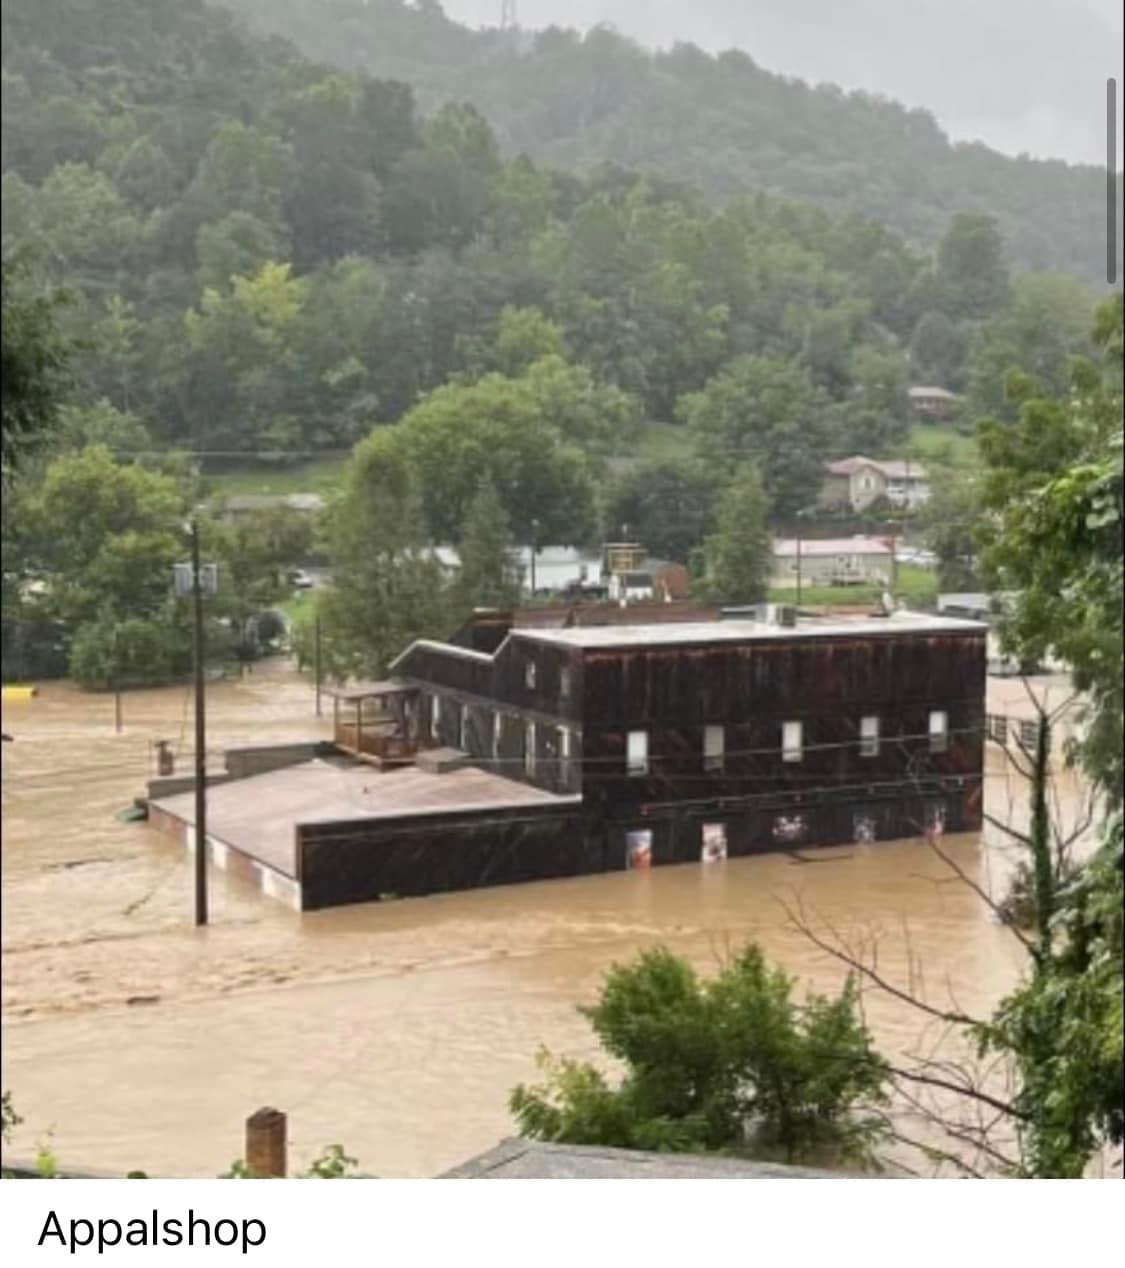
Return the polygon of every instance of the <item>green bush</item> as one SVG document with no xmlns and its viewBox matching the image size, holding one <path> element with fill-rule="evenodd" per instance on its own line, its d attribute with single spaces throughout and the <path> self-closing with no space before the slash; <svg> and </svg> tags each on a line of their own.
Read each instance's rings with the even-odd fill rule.
<svg viewBox="0 0 1125 1268">
<path fill-rule="evenodd" d="M 752 943 L 712 980 L 701 980 L 687 962 L 662 949 L 646 951 L 632 964 L 611 969 L 596 1005 L 578 1010 L 588 1018 L 607 1054 L 625 1066 L 625 1077 L 614 1087 L 595 1066 L 539 1054 L 546 1081 L 537 1086 L 517 1086 L 509 1102 L 523 1136 L 559 1142 L 674 1152 L 713 1152 L 799 1161 L 831 1159 L 873 1164 L 873 1145 L 883 1137 L 883 1118 L 870 1110 L 885 1099 L 886 1070 L 858 1013 L 856 986 L 850 977 L 836 999 L 812 995 L 801 1006 L 792 1000 L 794 980 L 779 969 L 769 969 L 760 950 Z"/>
</svg>

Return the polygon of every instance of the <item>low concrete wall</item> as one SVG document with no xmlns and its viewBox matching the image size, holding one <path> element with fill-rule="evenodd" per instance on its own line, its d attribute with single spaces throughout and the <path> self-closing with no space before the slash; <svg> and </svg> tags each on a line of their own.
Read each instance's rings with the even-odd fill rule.
<svg viewBox="0 0 1125 1268">
<path fill-rule="evenodd" d="M 178 776 L 162 776 L 149 780 L 147 784 L 147 797 L 150 802 L 192 791 L 195 786 L 194 774 Z M 212 787 L 230 781 L 234 776 L 228 771 L 207 773 L 207 786 Z"/>
<path fill-rule="evenodd" d="M 265 773 L 309 761 L 316 757 L 335 755 L 337 751 L 332 741 L 313 740 L 228 749 L 224 755 L 225 771 L 207 773 L 207 784 L 211 787 L 233 780 Z M 193 774 L 155 777 L 147 782 L 147 797 L 150 802 L 191 791 L 196 786 Z"/>
<path fill-rule="evenodd" d="M 232 778 L 241 778 L 264 773 L 309 761 L 316 757 L 332 755 L 337 751 L 331 741 L 313 740 L 229 749 L 225 754 L 225 768 Z"/>
</svg>

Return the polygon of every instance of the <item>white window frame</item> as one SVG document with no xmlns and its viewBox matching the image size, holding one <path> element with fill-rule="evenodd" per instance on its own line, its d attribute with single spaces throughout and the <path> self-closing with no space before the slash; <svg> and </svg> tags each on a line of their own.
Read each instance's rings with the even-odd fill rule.
<svg viewBox="0 0 1125 1268">
<path fill-rule="evenodd" d="M 528 659 L 525 664 L 524 671 L 525 688 L 529 690 L 534 690 L 536 686 L 537 674 L 537 669 L 536 662 L 532 659 Z"/>
<path fill-rule="evenodd" d="M 500 749 L 502 729 L 502 715 L 498 710 L 493 716 L 492 752 L 494 760 L 498 760 L 500 756 Z"/>
<path fill-rule="evenodd" d="M 559 692 L 560 700 L 569 702 L 571 698 L 572 688 L 572 675 L 569 666 L 563 665 L 559 671 Z"/>
<path fill-rule="evenodd" d="M 439 695 L 435 694 L 431 697 L 431 735 L 435 740 L 439 740 L 439 730 L 441 719 L 441 699 Z"/>
<path fill-rule="evenodd" d="M 949 739 L 948 712 L 943 710 L 934 710 L 929 713 L 928 725 L 929 747 L 931 753 L 939 753 L 947 751 Z"/>
<path fill-rule="evenodd" d="M 536 747 L 536 724 L 528 721 L 525 725 L 524 750 L 524 766 L 525 774 L 529 777 L 534 777 L 536 770 L 536 760 L 537 756 Z"/>
<path fill-rule="evenodd" d="M 803 732 L 803 723 L 799 720 L 790 720 L 782 723 L 781 733 L 782 760 L 786 762 L 799 762 L 803 760 L 804 737 Z"/>
<path fill-rule="evenodd" d="M 861 757 L 873 757 L 879 755 L 881 736 L 880 719 L 878 715 L 866 715 L 860 718 L 860 740 L 859 751 Z"/>
<path fill-rule="evenodd" d="M 719 725 L 708 725 L 704 727 L 703 742 L 703 765 L 704 771 L 714 773 L 722 773 L 725 768 L 725 726 Z"/>
<path fill-rule="evenodd" d="M 559 741 L 559 754 L 560 758 L 559 769 L 560 782 L 564 788 L 569 788 L 572 776 L 572 732 L 570 727 L 558 727 Z"/>
<path fill-rule="evenodd" d="M 645 730 L 633 730 L 626 733 L 626 772 L 631 777 L 639 777 L 646 776 L 649 772 L 649 733 Z"/>
</svg>

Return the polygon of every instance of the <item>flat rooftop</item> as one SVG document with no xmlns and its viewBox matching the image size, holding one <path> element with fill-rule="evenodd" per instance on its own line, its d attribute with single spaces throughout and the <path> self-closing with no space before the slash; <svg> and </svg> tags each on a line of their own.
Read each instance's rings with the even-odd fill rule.
<svg viewBox="0 0 1125 1268">
<path fill-rule="evenodd" d="M 726 620 L 620 626 L 590 626 L 564 629 L 514 628 L 511 636 L 574 647 L 591 648 L 729 643 L 826 637 L 879 635 L 909 633 L 985 633 L 988 627 L 980 622 L 957 618 L 916 614 L 897 614 L 889 617 L 831 618 L 803 618 L 793 627 L 748 620 Z"/>
<path fill-rule="evenodd" d="M 436 774 L 413 767 L 382 772 L 366 764 L 342 765 L 317 759 L 261 774 L 208 787 L 207 833 L 211 837 L 291 878 L 296 878 L 296 827 L 300 824 L 388 818 L 411 814 L 453 814 L 458 812 L 578 803 L 581 797 L 554 794 L 473 766 Z M 153 801 L 152 807 L 194 826 L 194 791 Z"/>
</svg>

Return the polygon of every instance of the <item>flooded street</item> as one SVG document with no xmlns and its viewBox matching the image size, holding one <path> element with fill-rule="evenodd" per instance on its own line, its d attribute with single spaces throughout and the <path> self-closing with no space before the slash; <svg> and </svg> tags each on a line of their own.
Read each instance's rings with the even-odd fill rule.
<svg viewBox="0 0 1125 1268">
<path fill-rule="evenodd" d="M 183 687 L 125 695 L 123 734 L 115 735 L 113 699 L 48 684 L 34 701 L 5 706 L 3 831 L 3 1082 L 24 1120 L 11 1148 L 26 1155 L 50 1132 L 54 1152 L 73 1165 L 209 1177 L 241 1153 L 243 1118 L 262 1104 L 290 1113 L 292 1162 L 299 1167 L 328 1143 L 341 1142 L 367 1172 L 388 1176 L 432 1176 L 512 1134 L 505 1100 L 514 1083 L 534 1076 L 536 1049 L 592 1056 L 590 1032 L 573 1007 L 592 998 L 604 969 L 647 945 L 662 942 L 706 968 L 750 936 L 810 989 L 835 989 L 843 969 L 793 926 L 787 910 L 796 906 L 855 945 L 878 938 L 880 972 L 938 1002 L 983 1016 L 1014 981 L 1022 961 L 1016 941 L 990 918 L 986 905 L 921 841 L 872 845 L 581 878 L 297 915 L 225 873 L 211 872 L 212 926 L 196 931 L 191 924 L 191 867 L 187 854 L 144 824 L 116 820 L 154 771 L 153 740 L 172 739 L 180 774 L 190 769 L 191 699 Z M 216 769 L 232 744 L 327 736 L 329 725 L 314 718 L 312 689 L 281 663 L 209 689 L 209 741 Z M 884 995 L 866 995 L 867 1018 L 887 1054 L 913 1050 L 924 1038 L 920 1015 Z M 958 836 L 942 846 L 978 884 L 1002 894 L 1008 862 L 1003 850 Z M 987 793 L 993 807 L 1021 794 L 996 772 Z"/>
</svg>

